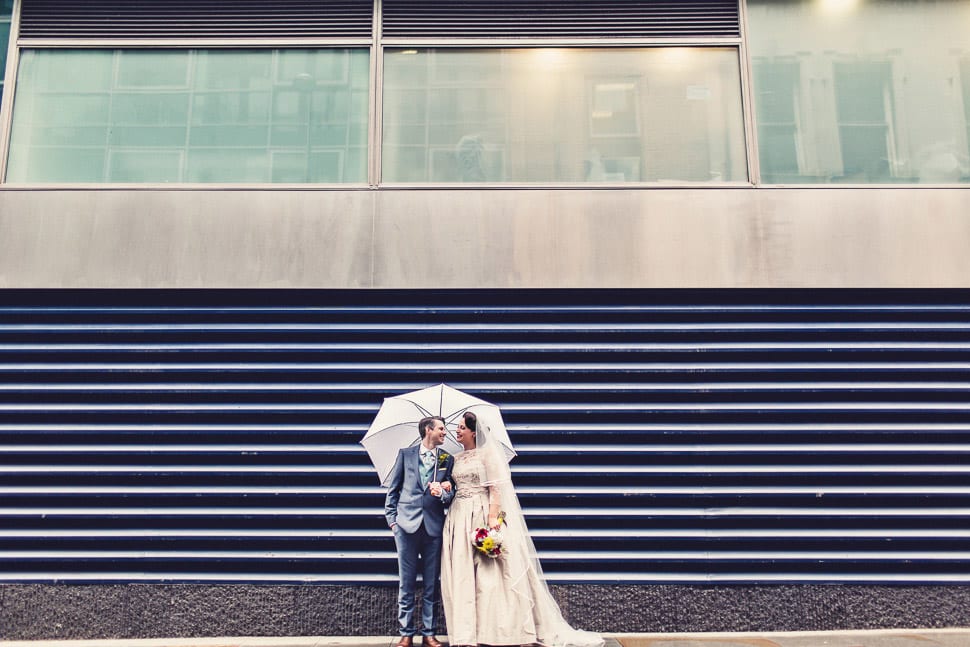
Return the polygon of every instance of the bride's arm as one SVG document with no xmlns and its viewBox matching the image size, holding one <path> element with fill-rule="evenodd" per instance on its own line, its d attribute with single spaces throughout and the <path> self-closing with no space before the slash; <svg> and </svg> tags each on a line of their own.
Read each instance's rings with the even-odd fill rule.
<svg viewBox="0 0 970 647">
<path fill-rule="evenodd" d="M 499 527 L 499 514 L 501 510 L 501 488 L 509 485 L 500 466 L 496 464 L 496 458 L 493 452 L 484 452 L 484 461 L 486 473 L 486 485 L 489 497 L 488 527 Z"/>
</svg>

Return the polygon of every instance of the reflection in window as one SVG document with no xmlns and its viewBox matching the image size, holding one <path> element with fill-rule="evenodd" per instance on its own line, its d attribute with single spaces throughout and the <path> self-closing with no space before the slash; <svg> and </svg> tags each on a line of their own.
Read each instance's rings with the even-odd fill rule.
<svg viewBox="0 0 970 647">
<path fill-rule="evenodd" d="M 13 0 L 0 0 L 0 96 L 2 96 L 4 81 L 11 24 L 11 20 Z"/>
<path fill-rule="evenodd" d="M 800 68 L 798 62 L 776 61 L 753 61 L 753 73 L 757 90 L 759 159 L 763 168 L 762 173 L 764 180 L 774 182 L 786 182 L 797 181 L 800 171 L 804 164 L 800 159 L 798 134 L 799 128 L 799 94 Z"/>
<path fill-rule="evenodd" d="M 384 61 L 382 179 L 387 182 L 743 182 L 747 180 L 737 51 L 732 48 L 577 49 L 388 49 Z"/>
<path fill-rule="evenodd" d="M 27 50 L 22 53 L 15 103 L 8 172 L 9 182 L 66 182 L 313 183 L 366 182 L 368 50 L 216 50 Z"/>
<path fill-rule="evenodd" d="M 963 150 L 970 156 L 970 56 L 961 60 L 960 65 L 960 74 L 965 132 L 967 147 Z"/>
<path fill-rule="evenodd" d="M 590 135 L 595 136 L 627 136 L 638 137 L 640 133 L 639 122 L 639 98 L 641 94 L 636 77 L 628 78 L 618 77 L 612 78 L 606 77 L 593 81 L 589 92 L 590 106 L 588 113 L 590 117 Z"/>
<path fill-rule="evenodd" d="M 900 182 L 955 183 L 970 182 L 968 147 L 970 112 L 956 88 L 957 79 L 966 79 L 960 65 L 970 51 L 970 0 L 887 0 L 846 3 L 821 3 L 808 0 L 781 3 L 774 0 L 748 0 L 748 40 L 752 61 L 759 155 L 763 181 L 774 183 L 799 182 L 893 183 Z"/>
<path fill-rule="evenodd" d="M 834 63 L 833 70 L 840 147 L 843 166 L 842 177 L 849 181 L 889 182 L 891 178 L 890 160 L 896 160 L 893 132 L 891 127 L 893 102 L 891 86 L 891 66 L 887 63 L 863 62 L 859 63 Z"/>
</svg>

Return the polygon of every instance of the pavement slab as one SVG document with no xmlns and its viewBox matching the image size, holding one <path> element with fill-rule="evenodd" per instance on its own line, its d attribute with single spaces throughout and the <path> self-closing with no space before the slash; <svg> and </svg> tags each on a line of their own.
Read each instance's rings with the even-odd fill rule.
<svg viewBox="0 0 970 647">
<path fill-rule="evenodd" d="M 696 634 L 673 635 L 655 634 L 617 635 L 617 640 L 622 647 L 970 647 L 970 629 L 934 630 L 882 630 L 860 631 L 752 633 Z"/>
</svg>

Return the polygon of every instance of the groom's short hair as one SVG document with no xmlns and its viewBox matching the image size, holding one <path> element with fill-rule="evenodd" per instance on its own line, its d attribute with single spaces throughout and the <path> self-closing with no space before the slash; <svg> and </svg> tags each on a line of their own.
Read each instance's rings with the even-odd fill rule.
<svg viewBox="0 0 970 647">
<path fill-rule="evenodd" d="M 430 416 L 421 419 L 418 424 L 419 433 L 422 440 L 426 435 L 428 429 L 434 425 L 434 421 L 441 421 L 443 425 L 445 422 L 443 418 L 439 416 Z"/>
</svg>

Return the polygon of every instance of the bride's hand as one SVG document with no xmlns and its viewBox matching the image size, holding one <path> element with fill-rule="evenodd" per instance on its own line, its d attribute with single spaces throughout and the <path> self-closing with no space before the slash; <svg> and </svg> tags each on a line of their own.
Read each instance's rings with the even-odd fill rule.
<svg viewBox="0 0 970 647">
<path fill-rule="evenodd" d="M 494 529 L 498 529 L 500 525 L 497 515 L 488 515 L 488 526 Z"/>
</svg>

